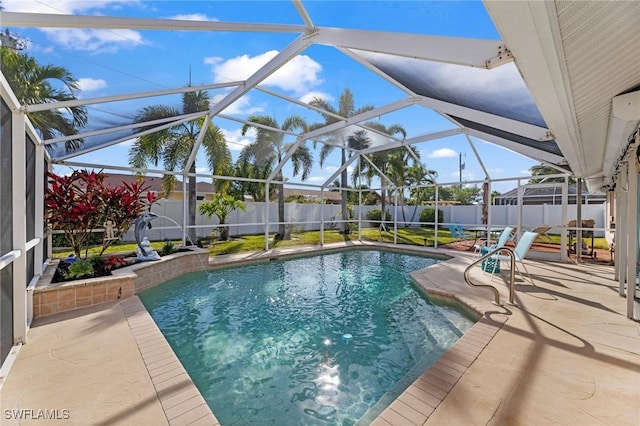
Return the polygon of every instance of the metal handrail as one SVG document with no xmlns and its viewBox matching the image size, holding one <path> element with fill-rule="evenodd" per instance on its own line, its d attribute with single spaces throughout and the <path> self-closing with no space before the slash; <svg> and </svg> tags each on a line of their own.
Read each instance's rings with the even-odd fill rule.
<svg viewBox="0 0 640 426">
<path fill-rule="evenodd" d="M 492 303 L 499 306 L 503 306 L 500 302 L 500 296 L 497 288 L 488 284 L 476 284 L 472 283 L 468 275 L 472 267 L 494 255 L 502 251 L 507 251 L 511 259 L 510 266 L 509 304 L 514 306 L 517 304 L 514 302 L 515 292 L 515 254 L 513 250 L 507 247 L 498 247 L 498 248 L 482 256 L 467 267 L 464 272 L 465 283 L 471 287 L 489 287 L 494 293 L 495 299 Z M 500 261 L 497 258 L 496 261 Z"/>
</svg>

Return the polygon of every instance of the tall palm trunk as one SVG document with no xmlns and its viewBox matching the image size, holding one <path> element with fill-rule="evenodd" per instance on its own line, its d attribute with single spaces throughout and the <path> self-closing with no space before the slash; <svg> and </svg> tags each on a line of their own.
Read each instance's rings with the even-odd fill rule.
<svg viewBox="0 0 640 426">
<path fill-rule="evenodd" d="M 398 199 L 399 205 L 401 209 L 403 222 L 403 227 L 408 227 L 406 219 L 405 206 L 404 194 L 404 190 L 400 191 L 400 189 L 396 189 L 396 190 L 398 194 Z"/>
<path fill-rule="evenodd" d="M 342 234 L 348 234 L 348 224 L 346 221 L 348 220 L 347 197 L 347 191 L 344 189 L 347 187 L 348 173 L 346 168 L 344 168 L 341 173 L 341 187 L 342 185 L 341 194 L 341 201 L 342 221 L 343 219 L 341 230 L 342 228 Z M 346 162 L 346 151 L 343 147 L 342 152 L 341 164 L 344 165 Z"/>
<path fill-rule="evenodd" d="M 278 186 L 278 221 L 279 223 L 278 228 L 278 232 L 281 239 L 286 240 L 290 239 L 290 235 L 286 235 L 285 215 L 284 190 L 284 183 L 280 183 Z M 282 173 L 278 173 L 278 180 L 282 182 L 283 181 L 283 177 Z"/>
<path fill-rule="evenodd" d="M 195 165 L 195 161 L 191 166 L 189 172 L 191 175 L 188 179 L 188 226 L 194 226 L 196 222 L 196 210 L 197 190 L 196 186 Z M 189 228 L 187 234 L 191 243 L 195 244 L 197 239 L 196 232 L 196 228 Z"/>
<path fill-rule="evenodd" d="M 414 207 L 410 221 L 412 224 L 415 220 L 415 216 L 417 212 L 417 210 L 419 203 L 418 199 L 417 197 L 415 203 Z"/>
</svg>

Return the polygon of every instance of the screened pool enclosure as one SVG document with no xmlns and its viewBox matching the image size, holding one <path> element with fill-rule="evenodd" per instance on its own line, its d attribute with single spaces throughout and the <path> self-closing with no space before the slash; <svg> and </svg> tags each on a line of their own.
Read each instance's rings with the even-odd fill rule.
<svg viewBox="0 0 640 426">
<path fill-rule="evenodd" d="M 365 189 L 380 194 L 396 228 L 399 222 L 418 227 L 418 220 L 399 219 L 405 198 L 418 188 L 432 188 L 436 194 L 432 207 L 439 208 L 438 190 L 449 186 L 478 185 L 491 194 L 493 185 L 509 180 L 521 189 L 531 176 L 516 171 L 511 178 L 494 177 L 480 148 L 488 143 L 556 169 L 556 178 L 578 178 L 578 198 L 583 184 L 593 193 L 610 194 L 609 216 L 598 230 L 611 233 L 612 226 L 629 231 L 616 234 L 616 266 L 620 295 L 627 295 L 629 318 L 634 317 L 632 292 L 626 292 L 627 277 L 635 278 L 638 247 L 637 173 L 640 113 L 640 67 L 637 58 L 640 34 L 637 30 L 638 2 L 618 2 L 595 9 L 590 2 L 484 2 L 487 12 L 501 40 L 381 31 L 373 20 L 362 29 L 343 28 L 316 9 L 339 9 L 340 2 L 315 4 L 278 2 L 276 6 L 295 9 L 297 22 L 245 22 L 167 18 L 168 12 L 145 18 L 119 15 L 117 10 L 102 16 L 36 13 L 7 9 L 0 12 L 3 28 L 41 30 L 66 29 L 171 33 L 194 38 L 212 34 L 250 33 L 256 36 L 276 35 L 267 47 L 272 52 L 261 65 L 242 78 L 158 89 L 144 84 L 105 96 L 87 97 L 56 103 L 28 104 L 16 98 L 4 75 L 0 75 L 1 107 L 0 174 L 1 360 L 5 360 L 14 344 L 26 343 L 31 316 L 30 295 L 51 255 L 51 232 L 43 221 L 46 171 L 85 168 L 118 173 L 176 177 L 181 213 L 177 220 L 185 237 L 205 225 L 196 225 L 196 181 L 205 180 L 217 188 L 226 183 L 242 188 L 255 184 L 256 203 L 264 203 L 244 225 L 265 236 L 265 248 L 280 226 L 295 221 L 309 229 L 325 230 L 350 222 L 358 231 L 366 219 L 362 207 Z M 363 74 L 392 91 L 381 103 L 375 89 L 359 100 L 366 108 L 351 108 L 344 114 L 270 84 L 289 64 L 321 57 L 327 58 L 323 66 L 341 79 L 331 62 L 355 64 Z M 219 128 L 236 127 L 250 142 L 260 138 L 278 147 L 263 175 L 234 173 L 213 163 L 207 172 L 196 167 L 196 158 L 206 158 L 212 148 L 205 133 L 211 124 Z M 113 164 L 113 149 L 134 146 L 138 138 L 198 122 L 193 145 L 170 169 L 153 165 Z M 483 175 L 472 179 L 443 176 L 417 151 L 436 140 L 464 145 L 470 159 L 478 163 Z M 81 107 L 88 108 L 88 124 L 77 133 L 42 138 L 28 117 L 43 111 Z M 278 212 L 279 186 L 317 191 L 319 212 L 309 220 L 292 213 L 294 206 Z M 341 153 L 338 166 L 327 172 L 322 181 L 302 180 L 304 163 L 298 163 L 302 151 Z M 378 159 L 392 153 L 415 167 L 422 178 L 413 181 L 392 176 Z M 257 115 L 236 108 L 249 98 L 261 100 L 267 111 L 281 111 L 272 123 L 249 120 Z M 356 194 L 354 217 L 343 217 L 346 205 L 329 205 L 325 201 L 330 190 Z M 180 111 L 185 94 L 207 92 L 210 107 L 194 112 Z M 164 118 L 140 120 L 135 112 L 158 103 L 170 106 L 176 113 Z M 545 223 L 523 223 L 521 213 L 502 224 L 490 207 L 484 220 L 488 224 L 537 226 Z M 580 207 L 569 215 L 565 182 L 560 225 L 582 217 Z M 308 126 L 284 126 L 286 116 L 305 116 Z M 615 15 L 615 30 L 587 24 L 609 22 Z M 267 154 L 258 150 L 248 154 L 266 163 Z M 587 23 L 571 31 L 574 16 Z M 567 229 L 561 226 L 562 241 L 566 245 Z M 192 2 L 195 14 L 203 2 Z M 393 131 L 395 125 L 403 126 L 404 132 Z M 228 138 L 227 146 L 240 140 Z"/>
</svg>

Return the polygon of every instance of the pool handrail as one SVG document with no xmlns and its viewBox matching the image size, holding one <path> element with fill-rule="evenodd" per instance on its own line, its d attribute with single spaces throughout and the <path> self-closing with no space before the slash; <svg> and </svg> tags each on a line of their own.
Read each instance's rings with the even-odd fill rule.
<svg viewBox="0 0 640 426">
<path fill-rule="evenodd" d="M 510 267 L 509 305 L 517 306 L 514 300 L 515 294 L 515 256 L 514 252 L 511 248 L 502 246 L 495 249 L 475 260 L 466 268 L 463 274 L 466 284 L 472 287 L 489 287 L 494 293 L 495 300 L 492 303 L 499 306 L 504 306 L 500 301 L 500 297 L 498 289 L 494 286 L 489 284 L 478 284 L 472 283 L 469 277 L 469 273 L 472 267 L 496 254 L 501 251 L 506 251 L 511 258 Z"/>
</svg>

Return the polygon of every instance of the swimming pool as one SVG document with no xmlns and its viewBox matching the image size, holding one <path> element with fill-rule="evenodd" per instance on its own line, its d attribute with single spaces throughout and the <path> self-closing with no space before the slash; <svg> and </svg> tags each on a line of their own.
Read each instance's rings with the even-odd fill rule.
<svg viewBox="0 0 640 426">
<path fill-rule="evenodd" d="M 369 250 L 354 250 L 183 275 L 139 294 L 141 299 L 216 416 L 223 425 L 256 423 L 280 425 L 331 424 L 348 425 L 371 420 L 448 348 L 472 325 L 472 321 L 451 308 L 432 304 L 413 286 L 408 272 L 432 265 L 439 260 L 396 252 Z"/>
</svg>

